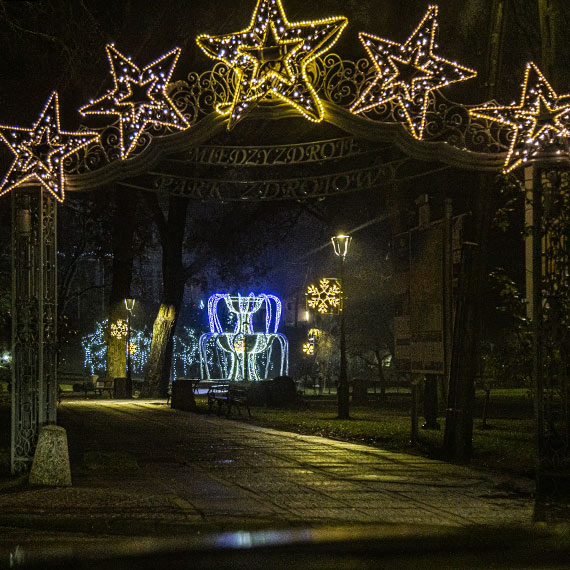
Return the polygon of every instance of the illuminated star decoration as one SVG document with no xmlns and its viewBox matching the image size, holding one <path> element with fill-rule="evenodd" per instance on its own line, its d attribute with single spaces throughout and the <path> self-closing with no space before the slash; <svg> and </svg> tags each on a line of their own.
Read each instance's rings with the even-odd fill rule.
<svg viewBox="0 0 570 570">
<path fill-rule="evenodd" d="M 406 42 L 402 44 L 360 32 L 359 37 L 372 61 L 376 72 L 375 77 L 351 108 L 352 113 L 362 113 L 392 101 L 396 102 L 399 110 L 403 115 L 412 135 L 417 139 L 421 139 L 424 132 L 430 93 L 450 84 L 470 79 L 476 76 L 476 71 L 447 60 L 434 54 L 438 7 L 430 6 L 424 17 Z"/>
<path fill-rule="evenodd" d="M 341 17 L 290 23 L 286 17 L 280 0 L 258 0 L 248 29 L 231 34 L 218 36 L 200 35 L 196 40 L 201 49 L 211 58 L 226 63 L 236 74 L 236 87 L 231 103 L 219 105 L 215 110 L 224 115 L 230 115 L 226 128 L 230 129 L 264 98 L 277 98 L 293 106 L 306 118 L 315 122 L 321 121 L 325 112 L 307 73 L 307 67 L 313 60 L 332 47 L 349 20 Z"/>
<path fill-rule="evenodd" d="M 70 132 L 62 131 L 60 127 L 58 94 L 54 91 L 47 100 L 38 120 L 31 129 L 0 125 L 0 136 L 10 148 L 14 154 L 15 158 L 0 186 L 0 196 L 31 180 L 36 180 L 60 202 L 64 202 L 64 172 L 63 163 L 66 158 L 85 146 L 98 139 L 98 135 L 90 131 Z"/>
<path fill-rule="evenodd" d="M 314 342 L 308 341 L 304 343 L 303 344 L 302 349 L 304 354 L 310 356 L 314 355 L 315 349 Z"/>
<path fill-rule="evenodd" d="M 83 115 L 113 115 L 119 117 L 119 129 L 121 158 L 126 159 L 136 146 L 139 138 L 148 125 L 173 127 L 183 130 L 189 126 L 187 121 L 168 96 L 167 87 L 181 51 L 180 48 L 176 48 L 141 69 L 116 49 L 113 44 L 107 44 L 106 49 L 115 88 L 98 99 L 92 101 L 80 108 L 79 112 Z"/>
<path fill-rule="evenodd" d="M 560 148 L 570 134 L 570 95 L 558 96 L 535 64 L 531 62 L 526 65 L 520 103 L 507 106 L 490 105 L 474 108 L 469 111 L 472 116 L 482 118 L 505 125 L 513 126 L 514 132 L 504 165 L 504 172 L 508 173 L 519 166 L 524 162 L 547 150 L 555 150 L 556 155 L 561 153 Z"/>
<path fill-rule="evenodd" d="M 333 278 L 322 278 L 319 283 L 319 286 L 313 285 L 309 285 L 307 292 L 308 297 L 307 301 L 308 307 L 315 309 L 321 314 L 330 313 L 340 309 L 341 301 L 341 289 L 339 281 Z"/>
</svg>

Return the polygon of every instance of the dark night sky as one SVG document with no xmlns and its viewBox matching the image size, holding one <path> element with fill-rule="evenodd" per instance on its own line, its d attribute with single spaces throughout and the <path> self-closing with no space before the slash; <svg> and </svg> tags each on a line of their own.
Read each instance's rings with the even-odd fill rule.
<svg viewBox="0 0 570 570">
<path fill-rule="evenodd" d="M 167 3 L 148 0 L 125 0 L 118 2 L 91 0 L 72 2 L 65 0 L 39 0 L 31 2 L 14 2 L 0 0 L 0 47 L 2 55 L 0 62 L 0 124 L 30 126 L 36 119 L 50 92 L 55 89 L 59 90 L 63 129 L 74 130 L 81 124 L 77 108 L 111 87 L 104 44 L 114 41 L 118 49 L 142 67 L 177 45 L 183 49 L 172 80 L 184 79 L 189 72 L 209 70 L 213 63 L 196 46 L 195 37 L 201 33 L 222 34 L 247 28 L 255 4 L 254 0 L 216 0 L 171 0 Z M 367 57 L 356 35 L 360 30 L 403 43 L 429 7 L 425 0 L 320 0 L 316 2 L 284 0 L 284 8 L 290 22 L 344 14 L 350 22 L 332 51 L 353 59 Z M 488 65 L 488 48 L 492 0 L 442 0 L 439 4 L 440 31 L 437 54 L 478 70 L 478 78 L 462 85 L 452 86 L 445 94 L 452 99 L 472 103 L 484 101 L 486 97 L 485 79 Z M 538 26 L 537 1 L 511 2 L 506 18 L 506 32 L 497 98 L 506 104 L 518 98 L 525 61 L 531 59 L 540 60 L 540 38 Z M 366 222 L 367 209 L 351 201 L 355 224 Z M 552 81 L 562 94 L 570 90 L 570 79 L 562 74 Z M 561 40 L 557 68 L 567 67 L 569 49 Z M 3 147 L 0 151 L 0 169 L 5 170 L 11 160 L 11 154 Z M 440 181 L 427 180 L 422 183 L 427 190 L 436 189 Z M 568 22 L 569 7 L 564 4 L 563 22 Z"/>
<path fill-rule="evenodd" d="M 246 28 L 255 5 L 254 1 L 171 0 L 168 4 L 147 0 L 124 0 L 120 2 L 105 2 L 101 0 L 13 2 L 2 0 L 0 4 L 1 49 L 0 124 L 24 124 L 34 120 L 51 90 L 56 89 L 61 93 L 63 117 L 73 122 L 75 109 L 107 88 L 108 71 L 104 45 L 113 40 L 120 51 L 131 56 L 141 67 L 177 45 L 183 50 L 173 79 L 183 79 L 188 72 L 208 69 L 211 63 L 196 46 L 195 39 L 199 33 L 226 33 Z M 332 51 L 353 58 L 366 57 L 357 37 L 358 32 L 363 31 L 401 42 L 407 38 L 428 7 L 424 0 L 331 0 L 307 3 L 300 0 L 287 0 L 283 5 L 290 22 L 343 14 L 350 22 Z M 455 92 L 475 102 L 484 99 L 484 77 L 487 65 L 487 47 L 490 25 L 490 0 L 442 0 L 439 4 L 439 54 L 479 70 L 479 78 Z M 516 89 L 526 61 L 540 58 L 540 42 L 535 2 L 513 2 L 507 17 L 507 35 L 504 52 L 500 93 L 509 99 L 517 96 Z M 565 42 L 560 42 L 560 67 L 568 61 L 564 58 Z M 565 86 L 561 80 L 561 89 L 570 90 L 570 81 Z"/>
</svg>

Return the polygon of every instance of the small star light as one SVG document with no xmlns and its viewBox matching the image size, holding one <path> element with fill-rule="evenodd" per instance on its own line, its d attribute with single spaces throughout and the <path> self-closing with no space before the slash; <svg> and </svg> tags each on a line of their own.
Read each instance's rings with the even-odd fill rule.
<svg viewBox="0 0 570 570">
<path fill-rule="evenodd" d="M 302 349 L 305 354 L 310 356 L 314 355 L 315 349 L 314 343 L 310 341 L 306 341 L 308 342 L 303 343 Z"/>
<path fill-rule="evenodd" d="M 487 105 L 469 110 L 472 116 L 489 120 L 513 127 L 514 132 L 504 165 L 503 173 L 508 173 L 528 160 L 537 156 L 542 152 L 555 149 L 555 154 L 560 154 L 560 146 L 570 134 L 570 95 L 558 96 L 540 71 L 534 63 L 529 62 L 526 66 L 520 103 L 507 106 Z"/>
<path fill-rule="evenodd" d="M 107 44 L 106 49 L 115 88 L 98 99 L 91 101 L 78 110 L 83 115 L 116 115 L 119 119 L 120 144 L 121 158 L 125 159 L 134 149 L 140 136 L 148 125 L 177 127 L 182 131 L 189 126 L 186 120 L 173 103 L 167 93 L 167 87 L 181 51 L 180 48 L 176 48 L 149 64 L 141 70 L 131 60 L 120 53 L 112 44 Z"/>
<path fill-rule="evenodd" d="M 307 73 L 307 67 L 313 60 L 332 47 L 349 21 L 343 17 L 289 23 L 285 15 L 281 0 L 258 0 L 248 28 L 232 34 L 218 36 L 200 35 L 196 40 L 201 49 L 211 58 L 224 62 L 236 72 L 237 86 L 231 103 L 217 106 L 217 112 L 229 116 L 228 131 L 248 112 L 264 98 L 278 98 L 293 106 L 306 118 L 314 122 L 322 121 L 324 110 Z"/>
<path fill-rule="evenodd" d="M 313 285 L 309 285 L 307 293 L 309 297 L 307 301 L 309 307 L 315 309 L 322 314 L 331 313 L 335 310 L 340 309 L 341 295 L 341 291 L 340 284 L 337 279 L 331 278 L 322 278 L 319 283 L 319 287 Z"/>
<path fill-rule="evenodd" d="M 434 54 L 438 7 L 433 4 L 428 10 L 419 24 L 405 43 L 401 44 L 360 32 L 359 37 L 370 57 L 376 70 L 376 77 L 350 109 L 354 113 L 360 113 L 385 104 L 391 101 L 397 101 L 399 107 L 413 136 L 417 139 L 421 139 L 424 131 L 429 100 L 429 93 L 452 83 L 468 80 L 476 76 L 476 71 L 447 60 Z"/>
<path fill-rule="evenodd" d="M 15 156 L 14 160 L 0 186 L 0 196 L 34 178 L 60 202 L 64 202 L 64 170 L 63 165 L 65 158 L 98 139 L 98 135 L 90 131 L 70 132 L 62 131 L 60 127 L 58 94 L 54 91 L 48 99 L 37 122 L 29 129 L 0 125 L 0 138 L 8 145 Z"/>
</svg>

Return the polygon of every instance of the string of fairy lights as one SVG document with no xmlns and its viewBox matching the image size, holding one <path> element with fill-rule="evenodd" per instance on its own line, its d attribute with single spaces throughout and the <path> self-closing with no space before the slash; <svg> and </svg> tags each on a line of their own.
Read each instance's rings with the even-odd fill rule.
<svg viewBox="0 0 570 570">
<path fill-rule="evenodd" d="M 34 180 L 38 182 L 60 202 L 64 202 L 64 162 L 66 158 L 100 138 L 98 134 L 87 130 L 75 132 L 62 131 L 60 126 L 58 93 L 54 91 L 49 97 L 36 123 L 30 128 L 15 127 L 0 125 L 0 137 L 8 146 L 14 155 L 14 159 L 8 171 L 0 185 L 0 196 L 29 181 Z"/>
<path fill-rule="evenodd" d="M 489 104 L 469 110 L 472 116 L 487 119 L 510 127 L 514 130 L 504 167 L 504 172 L 508 173 L 534 157 L 539 157 L 540 153 L 545 153 L 551 150 L 557 155 L 561 154 L 561 146 L 563 142 L 570 134 L 570 95 L 558 96 L 540 70 L 532 61 L 526 65 L 522 89 L 520 103 L 507 106 L 493 105 Z"/>
<path fill-rule="evenodd" d="M 175 48 L 141 69 L 134 64 L 131 59 L 118 51 L 113 44 L 107 44 L 106 51 L 113 80 L 114 88 L 99 98 L 91 101 L 79 109 L 80 115 L 109 115 L 118 118 L 120 142 L 119 146 L 122 159 L 127 158 L 136 147 L 141 134 L 146 130 L 148 125 L 167 126 L 183 129 L 189 127 L 188 123 L 169 97 L 167 88 L 181 51 L 180 48 Z"/>
<path fill-rule="evenodd" d="M 310 121 L 319 122 L 325 117 L 323 107 L 307 71 L 307 66 L 316 58 L 332 47 L 348 23 L 347 18 L 339 17 L 290 23 L 287 19 L 280 0 L 258 0 L 248 28 L 231 34 L 211 36 L 206 34 L 198 36 L 197 43 L 208 57 L 226 63 L 235 73 L 237 86 L 230 104 L 218 105 L 217 112 L 229 116 L 227 127 L 231 129 L 264 98 L 276 98 L 292 106 Z"/>
<path fill-rule="evenodd" d="M 403 115 L 413 137 L 417 139 L 422 139 L 426 123 L 426 116 L 431 92 L 457 82 L 468 80 L 477 76 L 475 71 L 434 54 L 436 33 L 438 27 L 437 18 L 438 10 L 437 6 L 430 6 L 423 18 L 404 44 L 361 32 L 359 38 L 370 58 L 376 71 L 376 75 L 373 81 L 363 92 L 351 108 L 352 113 L 361 113 L 395 100 Z"/>
<path fill-rule="evenodd" d="M 219 35 L 201 34 L 195 40 L 206 56 L 227 66 L 234 80 L 228 83 L 227 98 L 216 107 L 217 112 L 227 117 L 227 128 L 232 129 L 257 106 L 278 102 L 294 108 L 308 121 L 319 122 L 325 118 L 325 109 L 316 89 L 313 62 L 328 51 L 337 41 L 349 22 L 342 16 L 294 22 L 288 20 L 281 0 L 257 0 L 248 26 L 240 31 Z M 438 7 L 432 4 L 405 43 L 401 43 L 366 32 L 359 32 L 359 38 L 373 66 L 373 76 L 350 106 L 349 113 L 366 117 L 368 112 L 388 104 L 396 106 L 397 111 L 390 120 L 400 120 L 413 138 L 423 140 L 433 93 L 453 84 L 475 78 L 476 71 L 439 55 L 436 42 Z M 169 95 L 172 78 L 181 50 L 176 47 L 141 68 L 111 44 L 107 44 L 106 51 L 113 87 L 79 108 L 80 116 L 106 116 L 118 130 L 119 159 L 126 160 L 135 155 L 144 133 L 152 140 L 152 130 L 164 127 L 177 131 L 191 128 L 188 120 Z M 526 66 L 520 103 L 506 106 L 490 103 L 467 110 L 471 118 L 496 123 L 512 131 L 503 171 L 509 172 L 529 161 L 552 155 L 570 157 L 568 138 L 570 134 L 570 94 L 558 96 L 536 65 L 531 62 Z M 102 140 L 94 130 L 63 131 L 60 126 L 58 94 L 53 91 L 32 128 L 0 125 L 0 137 L 15 156 L 0 185 L 0 196 L 22 185 L 37 182 L 62 203 L 65 195 L 65 164 L 72 155 L 87 151 L 89 146 L 111 144 Z"/>
<path fill-rule="evenodd" d="M 107 319 L 96 323 L 95 331 L 84 336 L 81 341 L 84 354 L 84 367 L 92 374 L 105 374 L 107 351 L 106 332 L 119 339 L 126 339 L 126 321 L 120 320 L 114 323 L 109 327 Z M 198 376 L 200 368 L 200 353 L 199 344 L 200 332 L 191 327 L 184 326 L 181 333 L 174 336 L 173 357 L 173 377 L 184 376 Z M 132 373 L 142 375 L 149 358 L 152 336 L 148 328 L 138 329 L 131 327 L 130 333 L 131 337 L 130 342 L 125 343 L 125 350 L 131 352 L 131 359 Z M 210 362 L 214 359 L 211 350 L 207 357 Z"/>
</svg>

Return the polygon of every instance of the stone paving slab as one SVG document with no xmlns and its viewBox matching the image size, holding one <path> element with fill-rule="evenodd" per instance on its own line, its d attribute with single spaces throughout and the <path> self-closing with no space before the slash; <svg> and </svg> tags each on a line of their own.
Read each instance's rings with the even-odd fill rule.
<svg viewBox="0 0 570 570">
<path fill-rule="evenodd" d="M 133 534 L 195 532 L 200 526 L 221 529 L 292 524 L 399 523 L 456 526 L 503 523 L 528 524 L 532 519 L 531 481 L 509 481 L 514 493 L 505 489 L 505 481 L 490 474 L 406 454 L 389 452 L 363 445 L 266 429 L 222 418 L 173 410 L 162 402 L 66 401 L 59 411 L 59 422 L 66 428 L 70 449 L 73 488 L 67 489 L 0 487 L 0 526 L 15 527 L 27 526 L 45 531 L 74 526 L 77 532 L 92 528 L 104 528 L 111 534 Z"/>
</svg>

